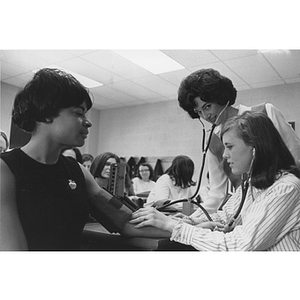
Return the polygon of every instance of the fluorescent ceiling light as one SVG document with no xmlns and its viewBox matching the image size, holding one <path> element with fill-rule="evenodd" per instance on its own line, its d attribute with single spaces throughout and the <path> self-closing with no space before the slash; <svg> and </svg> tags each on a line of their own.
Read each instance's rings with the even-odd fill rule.
<svg viewBox="0 0 300 300">
<path fill-rule="evenodd" d="M 49 65 L 51 66 L 47 66 L 44 68 L 53 68 L 61 70 L 74 76 L 81 84 L 87 88 L 92 88 L 102 86 L 103 84 L 94 80 L 79 74 L 73 71 L 71 71 L 67 69 L 54 65 Z M 33 72 L 35 73 L 39 70 L 35 70 Z"/>
<path fill-rule="evenodd" d="M 173 71 L 178 70 L 184 69 L 186 68 L 162 52 L 158 50 L 112 50 L 116 53 L 132 62 L 149 71 L 154 74 L 159 74 Z"/>
</svg>

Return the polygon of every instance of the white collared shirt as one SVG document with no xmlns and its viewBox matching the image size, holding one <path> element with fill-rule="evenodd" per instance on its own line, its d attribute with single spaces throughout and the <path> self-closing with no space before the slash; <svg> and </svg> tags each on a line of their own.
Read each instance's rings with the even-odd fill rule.
<svg viewBox="0 0 300 300">
<path fill-rule="evenodd" d="M 191 197 L 193 193 L 193 191 L 191 187 L 187 188 L 184 189 L 178 186 L 175 186 L 175 181 L 171 179 L 169 175 L 167 174 L 163 174 L 163 175 L 159 177 L 155 184 L 154 188 L 151 191 L 147 199 L 147 203 L 149 203 L 160 200 L 173 200 L 186 199 Z M 180 208 L 182 207 L 182 203 L 178 204 L 176 204 L 172 207 Z"/>
</svg>

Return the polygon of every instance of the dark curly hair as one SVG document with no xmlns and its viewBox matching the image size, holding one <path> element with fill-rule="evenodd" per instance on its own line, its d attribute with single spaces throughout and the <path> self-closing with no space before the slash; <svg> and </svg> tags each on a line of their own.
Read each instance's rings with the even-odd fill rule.
<svg viewBox="0 0 300 300">
<path fill-rule="evenodd" d="M 196 184 L 192 179 L 194 172 L 194 164 L 192 160 L 187 156 L 183 155 L 179 155 L 174 158 L 171 165 L 165 172 L 165 174 L 168 174 L 174 181 L 175 179 L 175 186 L 178 186 L 184 189 L 194 185 Z"/>
<path fill-rule="evenodd" d="M 251 179 L 251 184 L 258 189 L 265 189 L 271 186 L 275 181 L 277 176 L 284 171 L 287 171 L 300 178 L 300 171 L 296 166 L 295 160 L 271 120 L 264 113 L 250 112 L 246 112 L 241 115 L 228 119 L 223 126 L 221 132 L 221 140 L 227 131 L 235 130 L 239 138 L 241 138 L 246 144 L 255 147 L 255 157 L 253 161 Z"/>
<path fill-rule="evenodd" d="M 53 119 L 58 116 L 61 109 L 79 105 L 85 102 L 88 110 L 92 107 L 92 102 L 87 89 L 76 79 L 71 75 L 63 71 L 56 69 L 45 68 L 38 71 L 34 76 L 32 80 L 27 83 L 23 89 L 19 91 L 15 98 L 12 114 L 12 120 L 19 128 L 27 132 L 33 132 L 36 128 L 37 122 L 51 123 Z"/>
<path fill-rule="evenodd" d="M 237 92 L 231 80 L 227 77 L 223 76 L 216 70 L 209 68 L 211 69 L 201 69 L 196 71 L 192 73 L 182 80 L 178 92 L 178 100 L 180 107 L 184 109 L 192 118 L 199 118 L 198 114 L 194 112 L 195 105 L 195 98 L 199 96 L 202 101 L 210 103 L 215 103 L 224 106 L 229 100 L 229 105 L 233 105 L 235 103 Z"/>
</svg>

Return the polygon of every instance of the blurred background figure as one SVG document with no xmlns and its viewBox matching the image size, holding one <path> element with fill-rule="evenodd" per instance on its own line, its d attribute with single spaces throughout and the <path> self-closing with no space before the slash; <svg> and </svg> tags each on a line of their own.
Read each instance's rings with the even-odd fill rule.
<svg viewBox="0 0 300 300">
<path fill-rule="evenodd" d="M 82 157 L 82 163 L 85 168 L 89 170 L 90 170 L 90 167 L 94 159 L 94 157 L 90 154 L 83 154 Z"/>
<path fill-rule="evenodd" d="M 160 176 L 156 182 L 154 187 L 151 191 L 147 199 L 147 204 L 153 204 L 156 206 L 162 205 L 166 201 L 170 200 L 170 201 L 174 200 L 185 199 L 189 198 L 193 195 L 193 191 L 192 187 L 196 184 L 192 179 L 194 172 L 194 162 L 187 156 L 183 155 L 179 155 L 174 158 L 171 165 L 165 172 L 162 176 Z M 182 208 L 182 203 L 179 203 L 172 206 L 174 208 L 181 210 Z"/>
<path fill-rule="evenodd" d="M 6 134 L 2 131 L 0 131 L 0 153 L 6 152 L 9 147 L 9 142 Z"/>
<path fill-rule="evenodd" d="M 147 197 L 152 189 L 153 189 L 155 185 L 155 181 L 153 181 L 154 172 L 152 166 L 147 163 L 143 163 L 139 165 L 138 172 L 138 176 L 133 178 L 132 180 L 133 184 L 133 187 L 135 195 L 143 197 Z"/>
<path fill-rule="evenodd" d="M 81 153 L 79 149 L 75 147 L 72 148 L 69 148 L 64 150 L 62 153 L 65 157 L 66 156 L 73 157 L 75 159 L 80 163 L 82 164 L 82 157 Z"/>
<path fill-rule="evenodd" d="M 133 183 L 130 177 L 130 167 L 127 163 L 126 165 L 125 182 L 125 192 L 128 197 L 133 200 L 136 199 L 134 189 Z"/>
<path fill-rule="evenodd" d="M 115 163 L 120 163 L 120 159 L 116 154 L 109 152 L 105 152 L 101 154 L 97 156 L 96 156 L 91 165 L 90 170 L 91 173 L 100 187 L 104 188 L 108 190 L 109 186 L 110 170 L 111 165 Z"/>
</svg>

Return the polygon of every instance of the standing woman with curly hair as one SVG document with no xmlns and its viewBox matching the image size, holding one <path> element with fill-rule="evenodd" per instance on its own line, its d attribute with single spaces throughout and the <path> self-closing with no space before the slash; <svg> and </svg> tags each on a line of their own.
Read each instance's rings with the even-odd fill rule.
<svg viewBox="0 0 300 300">
<path fill-rule="evenodd" d="M 240 185 L 240 179 L 232 173 L 230 168 L 222 156 L 224 148 L 220 139 L 220 133 L 222 125 L 230 118 L 241 114 L 246 111 L 250 111 L 263 113 L 269 117 L 279 132 L 283 140 L 291 152 L 297 164 L 300 165 L 300 140 L 296 133 L 286 121 L 281 112 L 274 106 L 270 103 L 263 103 L 250 107 L 243 105 L 234 106 L 237 96 L 237 91 L 230 79 L 222 75 L 217 70 L 211 69 L 201 69 L 192 73 L 182 80 L 178 92 L 178 100 L 179 106 L 185 110 L 193 119 L 202 119 L 216 126 L 212 135 L 212 138 L 207 153 L 207 164 L 210 180 L 210 189 L 203 205 L 209 212 L 216 212 L 223 202 L 227 197 L 229 182 L 235 190 Z"/>
</svg>

